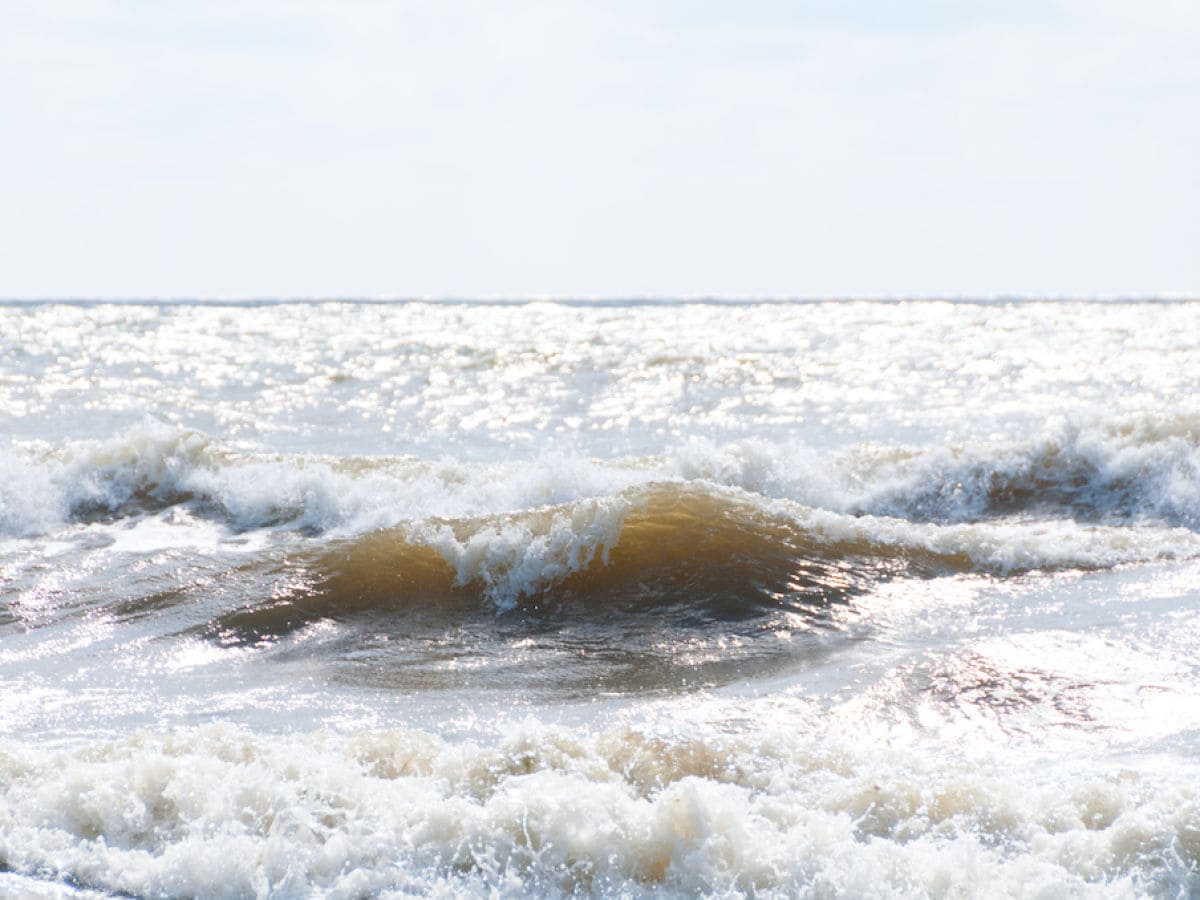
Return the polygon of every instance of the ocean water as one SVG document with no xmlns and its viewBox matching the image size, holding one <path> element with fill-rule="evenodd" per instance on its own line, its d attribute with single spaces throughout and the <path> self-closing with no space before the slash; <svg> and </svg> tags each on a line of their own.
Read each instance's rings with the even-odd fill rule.
<svg viewBox="0 0 1200 900">
<path fill-rule="evenodd" d="M 45 897 L 565 896 L 1200 897 L 1200 302 L 774 303 L 53 303 L 0 305 L 0 893 Z"/>
</svg>

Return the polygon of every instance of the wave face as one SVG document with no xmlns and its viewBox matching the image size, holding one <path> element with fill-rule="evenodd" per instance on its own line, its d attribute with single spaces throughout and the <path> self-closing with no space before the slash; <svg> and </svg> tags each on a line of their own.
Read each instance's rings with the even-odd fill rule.
<svg viewBox="0 0 1200 900">
<path fill-rule="evenodd" d="M 0 304 L 0 892 L 57 897 L 540 896 L 1200 896 L 1200 814 L 1195 789 L 1200 738 L 1200 303 L 917 303 L 622 303 Z"/>
</svg>

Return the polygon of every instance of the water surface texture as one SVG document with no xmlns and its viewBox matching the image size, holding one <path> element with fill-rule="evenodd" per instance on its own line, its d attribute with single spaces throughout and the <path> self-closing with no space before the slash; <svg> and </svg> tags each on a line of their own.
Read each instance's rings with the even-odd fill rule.
<svg viewBox="0 0 1200 900">
<path fill-rule="evenodd" d="M 11 304 L 0 306 L 0 890 L 44 896 L 583 896 L 1180 897 L 1200 892 L 1200 302 Z"/>
</svg>

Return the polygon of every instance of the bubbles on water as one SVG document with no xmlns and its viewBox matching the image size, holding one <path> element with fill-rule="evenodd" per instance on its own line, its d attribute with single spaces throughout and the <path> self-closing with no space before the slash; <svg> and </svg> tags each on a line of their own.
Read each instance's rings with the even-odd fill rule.
<svg viewBox="0 0 1200 900">
<path fill-rule="evenodd" d="M 622 727 L 594 732 L 524 723 L 510 726 L 490 742 L 448 743 L 428 733 L 395 731 L 270 737 L 219 725 L 169 733 L 142 732 L 77 750 L 0 751 L 5 814 L 0 817 L 0 846 L 10 869 L 135 894 L 457 891 L 630 895 L 733 892 L 772 895 L 833 891 L 925 894 L 974 890 L 983 880 L 1002 893 L 1022 893 L 1038 882 L 1097 897 L 1194 889 L 1199 806 L 1183 774 L 1105 773 L 1033 758 L 1021 772 L 996 760 L 925 760 L 916 747 L 868 748 L 850 735 L 761 728 L 735 737 L 707 731 L 668 737 Z"/>
</svg>

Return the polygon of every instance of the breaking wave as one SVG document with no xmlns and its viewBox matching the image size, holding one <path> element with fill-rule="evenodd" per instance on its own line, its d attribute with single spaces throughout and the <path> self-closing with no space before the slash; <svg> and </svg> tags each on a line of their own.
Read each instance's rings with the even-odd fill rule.
<svg viewBox="0 0 1200 900">
<path fill-rule="evenodd" d="M 368 608 L 417 597 L 484 596 L 500 609 L 552 601 L 650 605 L 703 599 L 732 608 L 831 602 L 893 575 L 1007 574 L 1038 569 L 1103 568 L 1127 562 L 1200 556 L 1200 420 L 1180 419 L 1063 432 L 1020 447 L 907 452 L 864 448 L 822 459 L 811 452 L 753 444 L 714 447 L 693 443 L 670 459 L 603 462 L 563 457 L 485 465 L 396 458 L 331 459 L 257 454 L 223 445 L 197 433 L 154 425 L 108 442 L 12 451 L 0 458 L 0 527 L 10 535 L 36 534 L 72 524 L 135 523 L 180 506 L 236 535 L 251 530 L 312 540 L 296 553 L 306 562 L 306 584 L 335 608 Z"/>
<path fill-rule="evenodd" d="M 263 454 L 228 446 L 196 432 L 154 424 L 107 441 L 15 448 L 0 454 L 0 533 L 37 534 L 64 522 L 134 515 L 180 503 L 198 503 L 242 529 L 287 525 L 298 529 L 363 531 L 421 518 L 484 515 L 613 494 L 627 488 L 663 480 L 699 481 L 842 513 L 881 516 L 931 523 L 969 523 L 1011 517 L 1072 517 L 1084 522 L 1116 524 L 1145 521 L 1200 530 L 1200 415 L 1082 424 L 1059 423 L 1031 440 L 919 449 L 867 446 L 829 453 L 752 441 L 720 445 L 694 440 L 667 458 L 604 462 L 561 456 L 492 464 L 468 464 L 400 457 L 347 459 Z"/>
<path fill-rule="evenodd" d="M 428 516 L 467 516 L 561 502 L 606 493 L 645 477 L 581 460 L 549 459 L 534 467 L 522 464 L 477 466 L 409 458 L 327 458 L 258 453 L 226 445 L 197 432 L 152 424 L 108 441 L 75 443 L 60 447 L 33 446 L 0 453 L 0 532 L 10 535 L 39 535 L 70 522 L 102 521 L 142 515 L 186 503 L 239 529 L 280 527 L 311 532 L 358 533 Z"/>
<path fill-rule="evenodd" d="M 784 450 L 758 441 L 717 447 L 707 443 L 693 443 L 676 459 L 675 468 L 683 477 L 700 478 L 849 513 L 894 517 L 920 522 L 966 523 L 1013 517 L 1070 517 L 1085 522 L 1124 524 L 1146 521 L 1200 530 L 1200 415 L 1175 415 L 1087 423 L 1059 422 L 1035 437 L 1016 441 L 989 441 L 978 445 L 933 447 L 863 446 L 841 455 L 821 456 L 805 448 Z"/>
<path fill-rule="evenodd" d="M 1038 569 L 1103 568 L 1129 561 L 1200 556 L 1200 535 L 1183 529 L 1133 529 L 1075 523 L 936 525 L 828 512 L 695 485 L 655 484 L 613 496 L 498 517 L 413 523 L 333 542 L 302 556 L 302 571 L 290 591 L 229 620 L 264 625 L 323 615 L 341 616 L 427 606 L 467 608 L 481 596 L 500 611 L 581 609 L 591 615 L 668 611 L 672 607 L 722 619 L 781 609 L 811 612 L 846 601 L 890 578 L 956 574 L 1005 575 Z"/>
</svg>

